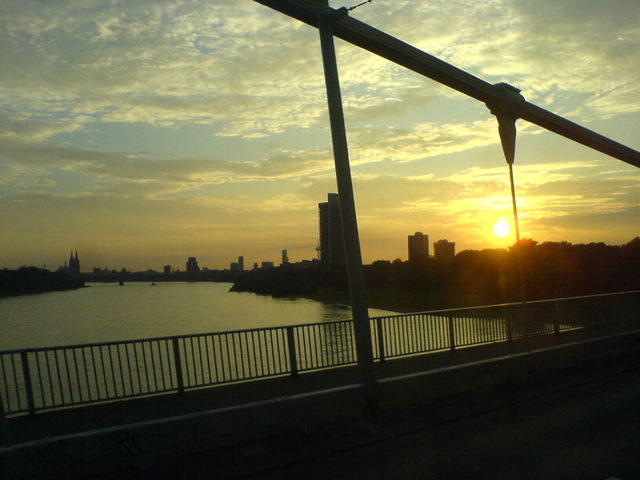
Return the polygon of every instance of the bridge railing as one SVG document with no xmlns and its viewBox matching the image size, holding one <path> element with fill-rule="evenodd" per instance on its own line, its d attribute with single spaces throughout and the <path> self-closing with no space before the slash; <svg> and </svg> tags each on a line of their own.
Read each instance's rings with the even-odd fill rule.
<svg viewBox="0 0 640 480">
<path fill-rule="evenodd" d="M 311 324 L 178 336 L 0 352 L 0 398 L 5 415 L 32 414 L 38 411 L 159 394 L 284 375 L 295 376 L 302 372 L 354 364 L 356 359 L 352 320 Z M 479 307 L 433 311 L 371 318 L 373 352 L 376 360 L 420 354 L 552 333 L 592 325 L 636 319 L 640 304 L 640 291 L 611 294 Z"/>
</svg>

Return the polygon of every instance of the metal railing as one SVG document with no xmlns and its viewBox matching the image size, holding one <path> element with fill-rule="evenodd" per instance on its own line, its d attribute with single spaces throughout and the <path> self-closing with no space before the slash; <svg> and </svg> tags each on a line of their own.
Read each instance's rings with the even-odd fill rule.
<svg viewBox="0 0 640 480">
<path fill-rule="evenodd" d="M 0 352 L 0 399 L 5 415 L 33 414 L 37 411 L 158 394 L 271 377 L 354 364 L 356 360 L 354 333 L 352 320 L 321 323 L 114 342 L 7 351 Z M 470 308 L 435 311 L 371 318 L 373 352 L 376 360 L 420 354 L 552 333 L 597 324 L 637 319 L 640 303 L 640 291 Z"/>
</svg>

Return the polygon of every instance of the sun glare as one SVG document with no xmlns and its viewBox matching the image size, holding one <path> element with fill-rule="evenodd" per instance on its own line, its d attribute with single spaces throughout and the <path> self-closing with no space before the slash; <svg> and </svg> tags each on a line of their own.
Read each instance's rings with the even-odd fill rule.
<svg viewBox="0 0 640 480">
<path fill-rule="evenodd" d="M 497 237 L 501 237 L 502 238 L 508 235 L 510 231 L 510 227 L 507 221 L 501 218 L 497 220 L 493 226 L 493 232 Z"/>
</svg>

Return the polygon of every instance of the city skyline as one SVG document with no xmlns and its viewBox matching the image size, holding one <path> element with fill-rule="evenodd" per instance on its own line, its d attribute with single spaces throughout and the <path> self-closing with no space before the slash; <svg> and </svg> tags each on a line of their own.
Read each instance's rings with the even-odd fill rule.
<svg viewBox="0 0 640 480">
<path fill-rule="evenodd" d="M 336 191 L 317 31 L 252 2 L 145 2 L 116 6 L 97 0 L 69 6 L 26 1 L 10 1 L 0 15 L 4 67 L 0 74 L 0 204 L 4 216 L 0 231 L 0 266 L 59 265 L 70 244 L 81 252 L 84 265 L 127 265 L 136 270 L 183 264 L 190 255 L 211 268 L 225 268 L 241 251 L 246 258 L 278 262 L 283 244 L 292 259 L 314 258 L 317 241 L 317 203 L 328 191 Z M 429 232 L 430 238 L 453 238 L 458 250 L 512 246 L 514 235 L 493 233 L 499 218 L 511 222 L 508 174 L 500 146 L 495 118 L 481 104 L 338 40 L 337 47 L 364 263 L 397 256 L 406 250 L 406 234 L 417 231 Z M 505 81 L 519 87 L 526 99 L 636 149 L 640 149 L 640 61 L 637 55 L 640 7 L 636 2 L 508 2 L 393 2 L 380 0 L 353 11 L 355 17 L 493 83 Z M 515 171 L 522 236 L 540 241 L 626 243 L 638 235 L 640 178 L 635 168 L 519 121 Z"/>
<path fill-rule="evenodd" d="M 42 266 L 52 271 L 78 273 L 112 273 L 124 271 L 128 273 L 138 273 L 150 271 L 157 273 L 196 273 L 200 271 L 224 271 L 239 272 L 259 269 L 267 267 L 282 266 L 286 264 L 310 266 L 314 264 L 319 266 L 324 265 L 319 257 L 308 258 L 290 259 L 287 254 L 287 249 L 282 249 L 280 253 L 280 263 L 270 260 L 255 260 L 251 268 L 251 260 L 245 264 L 245 256 L 238 256 L 237 262 L 231 261 L 220 267 L 205 265 L 200 266 L 197 256 L 189 256 L 185 265 L 184 259 L 171 264 L 162 263 L 160 267 L 154 265 L 138 269 L 132 268 L 126 265 L 112 266 L 89 265 L 79 260 L 77 250 L 71 253 L 69 261 L 65 258 L 62 265 L 52 264 Z M 459 253 L 473 249 L 456 250 L 456 242 L 452 242 L 447 239 L 440 239 L 432 243 L 433 247 L 433 253 L 429 252 L 424 248 L 424 259 L 417 256 L 412 260 L 412 248 L 412 240 L 416 235 L 409 234 L 409 248 L 405 248 L 405 255 L 396 255 L 386 258 L 379 258 L 364 264 L 371 264 L 377 261 L 399 261 L 418 264 L 428 258 L 438 261 L 444 261 L 453 259 Z M 636 241 L 638 237 L 635 237 L 628 242 L 618 245 L 608 245 L 618 247 L 627 245 L 631 242 Z M 428 235 L 421 232 L 414 232 L 421 235 L 428 242 Z M 24 264 L 19 267 L 39 267 L 34 264 Z M 428 244 L 419 242 L 419 251 Z M 523 239 L 523 241 L 532 240 L 537 243 L 546 243 L 531 239 Z M 588 242 L 587 245 L 592 244 L 602 244 L 602 242 Z M 572 243 L 570 242 L 560 241 L 551 243 Z M 488 250 L 481 247 L 475 251 Z M 501 248 L 507 252 L 509 248 Z M 0 269 L 7 268 L 0 265 Z"/>
</svg>

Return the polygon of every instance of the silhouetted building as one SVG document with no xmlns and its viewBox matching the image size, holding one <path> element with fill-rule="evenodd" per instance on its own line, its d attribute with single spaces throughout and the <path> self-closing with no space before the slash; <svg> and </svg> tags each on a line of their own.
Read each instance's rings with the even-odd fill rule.
<svg viewBox="0 0 640 480">
<path fill-rule="evenodd" d="M 69 260 L 68 269 L 69 273 L 75 274 L 79 274 L 80 272 L 80 262 L 78 256 L 77 250 L 76 250 L 75 254 L 75 258 L 73 252 L 71 252 Z"/>
<path fill-rule="evenodd" d="M 262 262 L 261 263 L 261 268 L 265 270 L 268 269 L 272 268 L 274 267 L 274 263 L 269 261 L 264 261 Z"/>
<path fill-rule="evenodd" d="M 240 272 L 244 271 L 244 258 L 243 256 L 239 256 L 238 259 L 238 268 Z"/>
<path fill-rule="evenodd" d="M 428 235 L 426 235 L 420 232 L 417 232 L 413 235 L 408 235 L 408 258 L 410 263 L 416 263 L 425 262 L 429 255 Z"/>
<path fill-rule="evenodd" d="M 345 266 L 345 255 L 341 216 L 339 195 L 334 193 L 329 193 L 327 202 L 318 203 L 319 211 L 320 249 L 320 261 L 322 266 L 327 267 Z"/>
<path fill-rule="evenodd" d="M 170 274 L 171 272 L 171 265 L 164 265 L 163 269 L 163 273 L 166 274 Z"/>
<path fill-rule="evenodd" d="M 257 270 L 258 268 L 258 264 L 259 263 L 255 262 L 253 264 L 253 270 Z"/>
<path fill-rule="evenodd" d="M 455 256 L 455 242 L 449 242 L 445 239 L 442 239 L 434 243 L 434 256 L 435 260 L 442 262 L 449 262 L 453 260 Z"/>
<path fill-rule="evenodd" d="M 288 264 L 289 262 L 288 253 L 286 249 L 283 249 L 281 253 L 282 253 L 282 259 L 281 264 Z"/>
<path fill-rule="evenodd" d="M 231 262 L 230 265 L 230 271 L 233 272 L 239 272 L 240 270 L 239 263 L 237 262 Z"/>
<path fill-rule="evenodd" d="M 76 249 L 75 255 L 72 250 L 67 264 L 67 260 L 64 261 L 64 266 L 59 267 L 56 272 L 75 274 L 80 274 L 80 263 Z"/>
<path fill-rule="evenodd" d="M 187 262 L 186 263 L 186 272 L 190 274 L 194 274 L 199 272 L 201 270 L 200 269 L 197 262 L 196 257 L 189 257 Z"/>
</svg>

